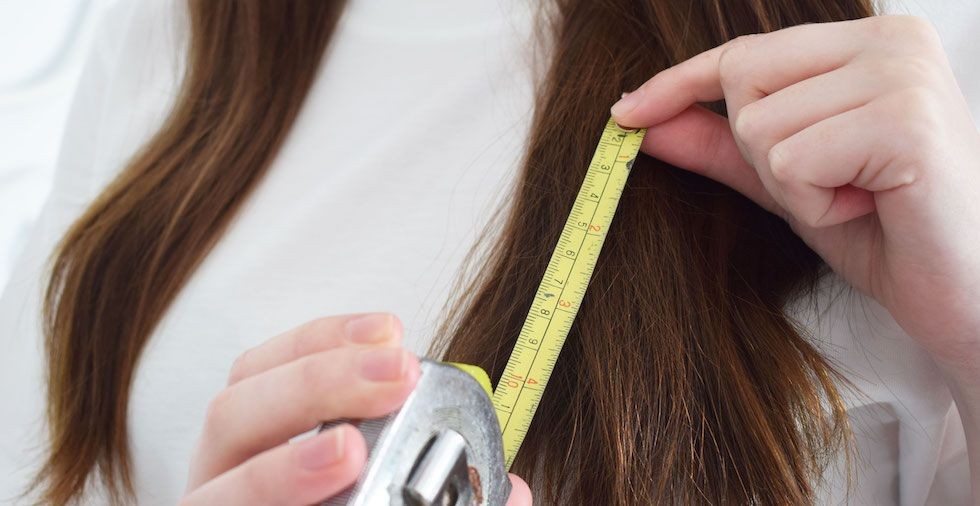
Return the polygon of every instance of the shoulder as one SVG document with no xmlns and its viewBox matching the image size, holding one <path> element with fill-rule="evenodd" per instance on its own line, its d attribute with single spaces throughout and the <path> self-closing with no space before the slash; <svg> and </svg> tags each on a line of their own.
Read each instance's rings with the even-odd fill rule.
<svg viewBox="0 0 980 506">
<path fill-rule="evenodd" d="M 169 59 L 173 60 L 186 49 L 187 30 L 186 0 L 116 0 L 104 5 L 93 14 L 95 19 L 90 52 L 86 62 L 86 67 L 97 67 L 108 75 L 135 70 L 143 70 Z"/>
<path fill-rule="evenodd" d="M 47 272 L 47 259 L 65 230 L 154 131 L 167 113 L 178 88 L 186 35 L 185 17 L 180 0 L 121 0 L 102 8 L 96 15 L 93 37 L 74 96 L 59 155 L 52 189 L 0 297 L 0 391 L 4 400 L 0 412 L 0 504 L 23 492 L 39 462 L 38 442 L 44 439 L 44 367 L 41 307 Z"/>
<path fill-rule="evenodd" d="M 74 96 L 61 147 L 49 203 L 82 206 L 90 202 L 122 168 L 135 151 L 155 132 L 168 112 L 176 96 L 182 74 L 188 35 L 184 2 L 177 0 L 118 0 L 104 7 L 96 16 L 93 37 Z"/>
</svg>

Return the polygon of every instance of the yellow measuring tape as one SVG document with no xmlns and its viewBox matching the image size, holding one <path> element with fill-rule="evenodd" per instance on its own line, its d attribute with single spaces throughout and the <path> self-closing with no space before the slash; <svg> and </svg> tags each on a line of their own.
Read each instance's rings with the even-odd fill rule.
<svg viewBox="0 0 980 506">
<path fill-rule="evenodd" d="M 505 465 L 509 470 L 524 439 L 585 293 L 629 173 L 645 133 L 644 129 L 628 130 L 620 127 L 610 118 L 604 129 L 584 180 L 551 258 L 503 374 L 493 394 L 493 402 L 503 434 Z"/>
</svg>

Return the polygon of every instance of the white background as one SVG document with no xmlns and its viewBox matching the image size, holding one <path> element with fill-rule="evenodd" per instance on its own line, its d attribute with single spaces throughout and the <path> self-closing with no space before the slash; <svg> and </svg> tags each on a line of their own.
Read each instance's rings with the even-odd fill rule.
<svg viewBox="0 0 980 506">
<path fill-rule="evenodd" d="M 71 99 L 91 37 L 93 25 L 101 10 L 114 0 L 0 0 L 0 288 L 6 283 L 15 257 L 22 247 L 31 224 L 39 211 L 49 187 Z"/>
</svg>

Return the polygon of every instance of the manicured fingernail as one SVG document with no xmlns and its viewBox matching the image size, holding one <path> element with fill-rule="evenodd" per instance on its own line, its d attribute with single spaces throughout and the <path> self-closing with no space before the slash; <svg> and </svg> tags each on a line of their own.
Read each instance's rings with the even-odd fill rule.
<svg viewBox="0 0 980 506">
<path fill-rule="evenodd" d="M 643 88 L 639 88 L 631 93 L 626 94 L 615 104 L 611 107 L 611 114 L 615 117 L 623 117 L 638 106 L 643 96 Z"/>
<path fill-rule="evenodd" d="M 400 348 L 381 348 L 364 351 L 361 356 L 361 374 L 363 378 L 372 381 L 394 381 L 402 378 L 405 372 L 406 356 L 406 351 Z"/>
<path fill-rule="evenodd" d="M 356 317 L 347 322 L 345 326 L 345 332 L 348 339 L 353 342 L 358 343 L 369 343 L 381 341 L 387 338 L 391 335 L 394 325 L 394 316 L 388 313 L 374 313 Z"/>
<path fill-rule="evenodd" d="M 343 459 L 345 448 L 345 437 L 347 429 L 343 427 L 336 427 L 305 441 L 301 442 L 297 450 L 299 464 L 302 468 L 313 471 L 325 468 Z"/>
</svg>

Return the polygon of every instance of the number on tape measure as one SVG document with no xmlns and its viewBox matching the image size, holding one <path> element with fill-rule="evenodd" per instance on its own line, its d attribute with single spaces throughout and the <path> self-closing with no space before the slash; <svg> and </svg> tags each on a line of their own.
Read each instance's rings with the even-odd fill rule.
<svg viewBox="0 0 980 506">
<path fill-rule="evenodd" d="M 514 348 L 493 396 L 493 401 L 503 435 L 505 464 L 509 469 L 526 434 L 583 298 L 631 168 L 645 133 L 644 129 L 632 130 L 621 129 L 611 118 L 605 126 L 583 182 L 535 296 Z"/>
</svg>

